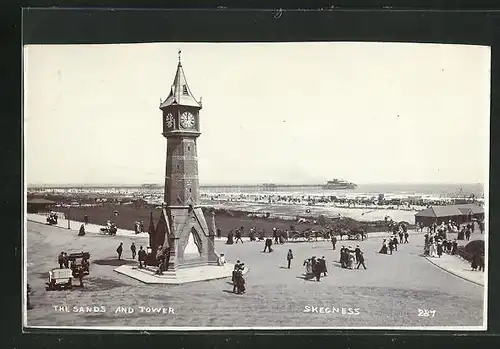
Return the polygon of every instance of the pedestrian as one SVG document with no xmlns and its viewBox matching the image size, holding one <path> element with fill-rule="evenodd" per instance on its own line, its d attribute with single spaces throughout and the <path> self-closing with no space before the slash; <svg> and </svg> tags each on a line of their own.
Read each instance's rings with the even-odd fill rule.
<svg viewBox="0 0 500 349">
<path fill-rule="evenodd" d="M 484 273 L 485 269 L 485 260 L 484 255 L 482 252 L 479 259 L 479 271 L 483 271 Z"/>
<path fill-rule="evenodd" d="M 319 282 L 321 277 L 321 268 L 319 262 L 317 261 L 315 256 L 313 256 L 311 260 L 312 264 L 312 271 L 314 276 L 316 277 L 316 281 Z"/>
<path fill-rule="evenodd" d="M 305 268 L 305 279 L 309 280 L 310 279 L 313 277 L 312 266 L 312 264 L 311 259 L 306 259 L 303 264 L 303 265 Z"/>
<path fill-rule="evenodd" d="M 479 266 L 480 262 L 480 256 L 479 252 L 477 252 L 473 255 L 471 263 L 471 267 L 473 271 L 476 271 Z"/>
<path fill-rule="evenodd" d="M 394 250 L 397 251 L 398 249 L 398 240 L 396 235 L 394 235 L 393 242 Z"/>
<path fill-rule="evenodd" d="M 437 244 L 437 254 L 439 258 L 440 258 L 443 252 L 443 246 L 441 240 L 439 240 Z"/>
<path fill-rule="evenodd" d="M 271 249 L 272 244 L 272 240 L 271 238 L 267 238 L 265 241 L 265 247 L 263 252 L 266 252 L 267 249 L 269 253 L 272 252 L 272 247 Z"/>
<path fill-rule="evenodd" d="M 130 247 L 130 249 L 132 253 L 132 259 L 135 259 L 136 253 L 136 247 L 134 242 L 133 241 Z"/>
<path fill-rule="evenodd" d="M 321 272 L 325 273 L 324 274 L 324 276 L 327 276 L 327 270 L 326 261 L 324 256 L 322 256 L 322 257 L 319 261 L 321 269 Z"/>
<path fill-rule="evenodd" d="M 388 245 L 390 254 L 392 255 L 392 254 L 394 247 L 394 243 L 392 239 L 389 239 L 389 241 Z"/>
<path fill-rule="evenodd" d="M 277 228 L 275 227 L 273 227 L 272 238 L 274 239 L 274 243 L 277 244 L 279 242 L 278 239 L 278 235 Z"/>
<path fill-rule="evenodd" d="M 470 239 L 471 232 L 470 227 L 470 225 L 466 227 L 465 236 L 467 241 L 471 240 Z"/>
<path fill-rule="evenodd" d="M 145 263 L 147 254 L 146 253 L 146 252 L 141 245 L 138 252 L 138 254 L 139 268 L 142 269 Z"/>
<path fill-rule="evenodd" d="M 405 240 L 404 243 L 409 243 L 408 239 L 409 235 L 408 231 L 406 231 L 404 232 L 404 236 Z"/>
<path fill-rule="evenodd" d="M 224 266 L 226 264 L 225 255 L 224 253 L 221 253 L 218 259 L 218 265 L 220 266 Z"/>
<path fill-rule="evenodd" d="M 123 252 L 123 242 L 121 242 L 116 251 L 118 255 L 118 260 L 121 260 L 121 256 Z"/>
<path fill-rule="evenodd" d="M 336 248 L 337 238 L 333 235 L 331 240 L 333 248 L 334 251 Z"/>
<path fill-rule="evenodd" d="M 399 230 L 399 235 L 400 241 L 398 241 L 402 244 L 403 242 L 403 238 L 404 234 L 402 230 L 400 232 Z"/>
<path fill-rule="evenodd" d="M 221 229 L 219 228 L 215 231 L 217 231 L 217 238 L 220 239 L 222 235 Z"/>
<path fill-rule="evenodd" d="M 363 253 L 364 252 L 360 251 L 358 256 L 356 257 L 357 259 L 358 264 L 356 269 L 360 269 L 358 268 L 362 265 L 366 271 L 366 269 L 367 269 L 364 262 L 365 262 L 364 258 Z"/>
<path fill-rule="evenodd" d="M 340 250 L 340 258 L 339 260 L 342 268 L 346 268 L 346 251 L 345 246 L 342 246 Z"/>
<path fill-rule="evenodd" d="M 85 229 L 84 224 L 80 224 L 82 225 L 80 226 L 78 236 L 84 236 L 85 234 Z"/>
<path fill-rule="evenodd" d="M 290 269 L 291 263 L 292 258 L 293 260 L 293 254 L 291 249 L 290 248 L 287 254 L 288 269 Z"/>
<path fill-rule="evenodd" d="M 64 252 L 63 253 L 62 251 L 58 257 L 58 262 L 61 270 L 62 269 L 64 268 Z"/>
<path fill-rule="evenodd" d="M 242 230 L 238 229 L 236 231 L 235 238 L 236 236 L 235 245 L 238 241 L 238 240 L 242 242 L 240 243 L 243 243 L 242 236 Z"/>
<path fill-rule="evenodd" d="M 156 274 L 159 275 L 163 275 L 164 256 L 163 251 L 163 247 L 164 246 L 160 245 L 157 250 L 156 253 L 156 258 L 157 270 Z"/>
<path fill-rule="evenodd" d="M 361 250 L 359 246 L 360 245 L 357 245 L 355 251 L 354 249 L 356 260 L 357 262 L 360 254 L 361 254 Z"/>
<path fill-rule="evenodd" d="M 69 268 L 69 258 L 66 252 L 64 252 L 63 260 L 64 268 Z"/>
<path fill-rule="evenodd" d="M 235 263 L 234 268 L 232 274 L 233 289 L 233 293 L 240 293 L 242 274 L 241 272 L 244 267 L 244 263 L 241 263 L 240 260 L 237 260 L 236 265 Z"/>
</svg>

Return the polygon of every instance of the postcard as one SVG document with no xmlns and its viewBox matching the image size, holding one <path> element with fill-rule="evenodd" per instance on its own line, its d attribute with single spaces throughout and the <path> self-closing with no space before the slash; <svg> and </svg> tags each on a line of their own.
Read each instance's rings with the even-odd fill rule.
<svg viewBox="0 0 500 349">
<path fill-rule="evenodd" d="M 248 329 L 292 329 L 487 330 L 488 212 L 490 87 L 490 47 L 443 44 L 344 42 L 248 43 L 177 43 L 78 45 L 24 45 L 24 197 L 23 316 L 25 329 L 193 330 Z"/>
</svg>

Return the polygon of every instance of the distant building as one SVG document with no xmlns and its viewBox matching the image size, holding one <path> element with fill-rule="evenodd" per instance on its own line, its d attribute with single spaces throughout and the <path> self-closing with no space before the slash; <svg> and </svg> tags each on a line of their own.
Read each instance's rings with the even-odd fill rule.
<svg viewBox="0 0 500 349">
<path fill-rule="evenodd" d="M 482 206 L 475 204 L 459 204 L 457 205 L 437 206 L 433 206 L 419 212 L 415 215 L 415 224 L 423 223 L 424 226 L 428 226 L 435 222 L 440 225 L 442 221 L 446 223 L 450 220 L 459 224 L 471 221 L 472 219 L 476 219 L 480 220 L 484 219 L 484 209 Z"/>
<path fill-rule="evenodd" d="M 49 200 L 41 198 L 28 198 L 27 203 L 27 212 L 29 213 L 48 212 L 52 206 L 56 204 L 54 201 Z"/>
</svg>

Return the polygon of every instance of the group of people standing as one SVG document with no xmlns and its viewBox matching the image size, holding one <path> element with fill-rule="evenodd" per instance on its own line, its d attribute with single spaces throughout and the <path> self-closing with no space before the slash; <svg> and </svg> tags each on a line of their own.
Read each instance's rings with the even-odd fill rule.
<svg viewBox="0 0 500 349">
<path fill-rule="evenodd" d="M 66 252 L 61 252 L 58 257 L 58 262 L 60 269 L 67 268 L 69 268 L 69 258 Z"/>
<path fill-rule="evenodd" d="M 409 243 L 408 239 L 409 235 L 408 232 L 399 231 L 398 235 L 399 235 L 399 239 L 398 241 L 398 236 L 396 234 L 393 235 L 387 239 L 383 239 L 382 246 L 379 252 L 379 253 L 384 254 L 388 254 L 392 255 L 393 251 L 397 251 L 398 249 L 398 245 L 400 244 L 404 244 Z"/>
<path fill-rule="evenodd" d="M 440 257 L 445 252 L 454 256 L 457 252 L 458 246 L 457 240 L 451 241 L 451 239 L 442 238 L 441 236 L 436 233 L 425 233 L 424 236 L 424 256 L 435 257 Z"/>
<path fill-rule="evenodd" d="M 433 233 L 446 238 L 446 233 L 458 233 L 457 239 L 460 240 L 466 239 L 465 240 L 469 241 L 472 233 L 474 233 L 476 225 L 477 224 L 482 235 L 484 232 L 484 221 L 471 221 L 464 224 L 460 225 L 450 220 L 449 219 L 448 223 L 442 222 L 439 225 L 435 222 L 428 227 L 428 233 L 431 234 Z"/>
<path fill-rule="evenodd" d="M 361 265 L 366 270 L 367 268 L 365 264 L 365 261 L 363 253 L 361 250 L 359 245 L 357 245 L 356 249 L 353 250 L 351 246 L 347 247 L 343 246 L 340 250 L 340 263 L 342 268 L 353 269 L 356 263 L 357 263 L 356 269 L 359 269 Z"/>
<path fill-rule="evenodd" d="M 320 281 L 321 275 L 322 273 L 325 277 L 327 274 L 327 270 L 325 257 L 323 256 L 324 257 L 318 259 L 314 256 L 304 261 L 303 265 L 305 268 L 305 275 L 306 279 L 311 279 L 315 277 L 318 282 Z"/>
<path fill-rule="evenodd" d="M 245 285 L 245 280 L 243 276 L 243 273 L 245 266 L 240 260 L 237 260 L 232 273 L 233 291 L 233 293 L 239 294 L 243 294 L 246 290 Z"/>
<path fill-rule="evenodd" d="M 139 267 L 141 269 L 145 267 L 148 259 L 148 255 L 152 253 L 151 249 L 148 246 L 148 250 L 143 249 L 143 246 L 140 246 L 138 252 L 136 246 L 133 241 L 130 246 L 131 256 L 135 261 L 136 256 L 138 257 Z M 159 246 L 156 252 L 156 260 L 158 269 L 157 273 L 161 275 L 162 271 L 164 271 L 165 267 L 165 255 L 166 255 L 163 251 L 162 246 Z M 118 256 L 118 260 L 122 260 L 123 248 L 123 242 L 121 242 L 116 250 Z"/>
</svg>

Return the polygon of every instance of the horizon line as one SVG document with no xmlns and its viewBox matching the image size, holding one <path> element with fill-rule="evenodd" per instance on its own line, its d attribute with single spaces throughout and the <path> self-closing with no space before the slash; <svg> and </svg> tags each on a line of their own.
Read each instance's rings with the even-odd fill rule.
<svg viewBox="0 0 500 349">
<path fill-rule="evenodd" d="M 27 188 L 48 187 L 54 188 L 65 187 L 132 187 L 153 186 L 164 187 L 164 184 L 156 183 L 48 183 L 44 184 L 38 183 L 31 183 L 27 184 Z M 358 187 L 360 185 L 481 185 L 485 186 L 485 183 L 477 182 L 366 182 L 357 183 Z M 246 183 L 204 183 L 199 185 L 200 187 L 213 186 L 260 186 L 265 185 L 288 186 L 322 186 L 327 183 L 275 183 L 271 182 L 265 183 Z"/>
</svg>

